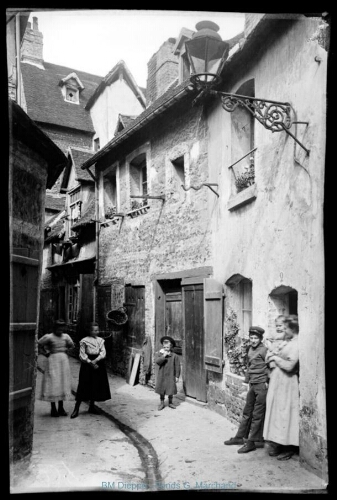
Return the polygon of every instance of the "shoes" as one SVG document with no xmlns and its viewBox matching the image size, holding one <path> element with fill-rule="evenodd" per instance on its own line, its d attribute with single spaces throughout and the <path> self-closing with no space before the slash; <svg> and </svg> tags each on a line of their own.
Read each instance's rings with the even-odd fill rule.
<svg viewBox="0 0 337 500">
<path fill-rule="evenodd" d="M 280 445 L 273 445 L 271 449 L 268 454 L 272 457 L 280 455 L 283 451 L 284 451 L 282 446 Z"/>
<path fill-rule="evenodd" d="M 70 418 L 72 419 L 77 417 L 79 413 L 79 408 L 76 408 L 76 406 L 72 413 Z"/>
<path fill-rule="evenodd" d="M 226 445 L 239 445 L 244 444 L 244 442 L 243 438 L 235 437 L 233 437 L 223 443 Z"/>
<path fill-rule="evenodd" d="M 247 441 L 238 451 L 238 453 L 248 453 L 248 452 L 256 450 L 256 447 L 253 441 Z"/>
<path fill-rule="evenodd" d="M 68 414 L 69 413 L 65 412 L 64 408 L 58 410 L 58 415 L 61 416 L 67 416 Z"/>
<path fill-rule="evenodd" d="M 263 440 L 259 441 L 254 441 L 255 447 L 258 448 L 264 448 L 265 441 Z M 249 440 L 247 438 L 243 438 L 243 441 L 246 442 Z"/>
<path fill-rule="evenodd" d="M 59 417 L 59 414 L 57 410 L 53 408 L 51 410 L 51 417 Z"/>
<path fill-rule="evenodd" d="M 173 409 L 176 409 L 176 407 L 177 406 L 173 405 L 173 403 L 169 403 L 169 405 L 168 406 Z"/>
<path fill-rule="evenodd" d="M 164 403 L 160 403 L 158 407 L 158 409 L 159 411 L 163 409 L 164 409 L 165 406 Z"/>
<path fill-rule="evenodd" d="M 264 441 L 254 441 L 255 447 L 258 448 L 264 448 Z"/>
<path fill-rule="evenodd" d="M 284 461 L 289 460 L 294 454 L 294 452 L 292 451 L 286 451 L 281 453 L 277 456 L 277 460 Z"/>
<path fill-rule="evenodd" d="M 101 414 L 101 411 L 94 406 L 89 406 L 88 412 L 92 414 L 96 414 L 97 415 Z"/>
</svg>

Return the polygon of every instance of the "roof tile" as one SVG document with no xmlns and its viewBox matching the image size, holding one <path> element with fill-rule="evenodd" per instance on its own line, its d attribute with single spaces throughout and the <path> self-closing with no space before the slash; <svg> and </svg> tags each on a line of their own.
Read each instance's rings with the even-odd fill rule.
<svg viewBox="0 0 337 500">
<path fill-rule="evenodd" d="M 48 123 L 89 132 L 94 132 L 92 121 L 89 112 L 84 109 L 89 99 L 102 79 L 102 77 L 73 69 L 45 62 L 45 70 L 39 68 L 33 65 L 26 63 L 22 63 L 21 66 L 28 115 L 36 122 Z M 80 93 L 80 105 L 74 104 L 65 101 L 62 95 L 59 83 L 61 79 L 67 76 L 74 71 L 81 81 L 85 88 Z"/>
</svg>

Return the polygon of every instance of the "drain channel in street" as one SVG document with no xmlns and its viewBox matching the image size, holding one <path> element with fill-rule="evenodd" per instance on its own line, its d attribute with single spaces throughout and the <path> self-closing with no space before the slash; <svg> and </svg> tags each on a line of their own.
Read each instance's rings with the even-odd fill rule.
<svg viewBox="0 0 337 500">
<path fill-rule="evenodd" d="M 152 491 L 158 491 L 158 485 L 162 483 L 161 475 L 159 469 L 159 463 L 156 451 L 155 450 L 149 441 L 148 441 L 140 434 L 138 432 L 127 425 L 121 422 L 115 417 L 101 408 L 98 408 L 101 414 L 114 423 L 129 439 L 136 448 L 138 452 L 145 472 L 146 482 L 149 487 L 148 489 Z M 76 397 L 76 391 L 72 390 L 72 392 Z"/>
</svg>

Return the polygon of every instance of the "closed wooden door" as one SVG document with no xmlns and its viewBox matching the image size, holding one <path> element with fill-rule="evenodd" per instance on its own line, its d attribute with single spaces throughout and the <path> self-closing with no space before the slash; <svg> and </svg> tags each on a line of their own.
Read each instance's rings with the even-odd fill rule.
<svg viewBox="0 0 337 500">
<path fill-rule="evenodd" d="M 104 286 L 102 285 L 97 287 L 97 319 L 99 327 L 100 332 L 109 332 L 108 322 L 106 317 L 107 313 L 111 310 L 111 286 Z"/>
<path fill-rule="evenodd" d="M 145 286 L 135 286 L 127 285 L 125 288 L 125 305 L 128 317 L 128 321 L 126 326 L 127 330 L 127 337 L 128 345 L 131 347 L 141 348 L 145 337 Z"/>
<path fill-rule="evenodd" d="M 206 402 L 206 371 L 204 367 L 204 299 L 203 284 L 183 285 L 184 305 L 185 341 L 184 357 L 185 385 L 186 395 L 195 398 L 200 401 Z"/>
<path fill-rule="evenodd" d="M 11 257 L 11 282 L 10 341 L 9 345 L 10 349 L 10 399 L 11 409 L 28 405 L 32 393 L 33 383 L 35 356 L 35 338 L 37 315 L 39 270 L 40 262 L 38 258 L 38 252 L 29 251 L 29 249 L 18 248 L 14 248 Z M 33 256 L 28 256 L 30 252 Z"/>
</svg>

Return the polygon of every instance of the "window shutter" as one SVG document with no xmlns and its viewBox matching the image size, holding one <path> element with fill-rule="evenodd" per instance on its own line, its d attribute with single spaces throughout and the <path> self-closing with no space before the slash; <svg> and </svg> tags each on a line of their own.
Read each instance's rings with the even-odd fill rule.
<svg viewBox="0 0 337 500">
<path fill-rule="evenodd" d="M 206 370 L 222 373 L 223 369 L 222 361 L 223 357 L 222 312 L 222 302 L 223 298 L 222 291 L 222 284 L 212 278 L 204 278 L 204 318 L 205 346 L 204 365 Z"/>
</svg>

